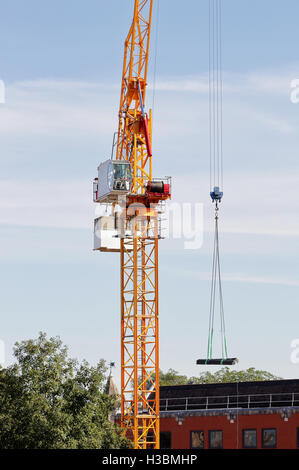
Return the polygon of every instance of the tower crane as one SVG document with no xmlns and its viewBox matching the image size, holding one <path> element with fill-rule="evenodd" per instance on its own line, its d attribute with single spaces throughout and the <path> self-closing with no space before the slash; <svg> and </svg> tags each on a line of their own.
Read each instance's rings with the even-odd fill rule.
<svg viewBox="0 0 299 470">
<path fill-rule="evenodd" d="M 126 436 L 133 440 L 135 449 L 159 448 L 159 338 L 158 273 L 158 243 L 161 236 L 161 219 L 165 203 L 171 196 L 171 178 L 152 178 L 152 111 L 146 113 L 145 106 L 153 0 L 135 0 L 133 20 L 127 37 L 125 41 L 118 130 L 113 139 L 111 158 L 101 163 L 98 169 L 98 176 L 94 181 L 94 202 L 106 208 L 106 214 L 95 219 L 94 232 L 94 250 L 120 253 L 121 355 L 121 425 Z"/>
</svg>

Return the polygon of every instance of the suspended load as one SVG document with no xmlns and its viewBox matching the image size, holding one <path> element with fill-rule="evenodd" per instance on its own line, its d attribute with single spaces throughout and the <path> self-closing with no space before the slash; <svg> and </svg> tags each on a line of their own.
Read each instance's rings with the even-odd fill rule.
<svg viewBox="0 0 299 470">
<path fill-rule="evenodd" d="M 229 358 L 225 359 L 201 359 L 197 360 L 196 364 L 199 365 L 228 365 L 234 365 L 238 363 L 238 359 L 236 358 Z"/>
</svg>

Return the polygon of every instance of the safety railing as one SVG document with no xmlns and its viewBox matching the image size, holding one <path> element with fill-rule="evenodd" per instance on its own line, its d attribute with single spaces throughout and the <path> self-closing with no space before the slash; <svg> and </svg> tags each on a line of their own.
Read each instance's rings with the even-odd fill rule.
<svg viewBox="0 0 299 470">
<path fill-rule="evenodd" d="M 243 394 L 235 395 L 214 396 L 198 397 L 170 398 L 160 398 L 160 411 L 206 410 L 217 409 L 248 408 L 265 408 L 299 406 L 299 393 L 295 392 L 291 393 L 253 394 L 241 395 Z"/>
</svg>

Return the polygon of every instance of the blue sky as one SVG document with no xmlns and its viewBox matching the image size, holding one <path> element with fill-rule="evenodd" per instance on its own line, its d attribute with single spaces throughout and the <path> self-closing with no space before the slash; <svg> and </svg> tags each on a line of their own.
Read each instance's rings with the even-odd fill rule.
<svg viewBox="0 0 299 470">
<path fill-rule="evenodd" d="M 2 323 L 0 338 L 5 341 L 7 362 L 11 361 L 11 350 L 15 341 L 36 336 L 41 329 L 51 335 L 60 335 L 73 356 L 93 362 L 102 357 L 117 362 L 116 377 L 119 372 L 120 345 L 119 336 L 119 256 L 92 252 L 92 228 L 95 209 L 92 202 L 91 185 L 98 164 L 109 156 L 113 133 L 116 129 L 124 42 L 132 17 L 133 0 L 48 2 L 12 0 L 2 7 L 0 22 L 0 78 L 6 83 L 6 104 L 0 106 L 0 147 L 1 301 Z M 297 191 L 299 180 L 299 106 L 290 102 L 290 81 L 299 77 L 297 26 L 299 4 L 294 0 L 270 2 L 224 0 L 223 5 L 224 134 L 225 195 L 221 211 L 221 244 L 225 310 L 230 353 L 240 358 L 239 368 L 255 367 L 265 369 L 284 377 L 297 377 L 299 366 L 290 362 L 291 341 L 299 336 L 299 274 L 298 269 L 299 205 Z M 179 202 L 199 201 L 204 204 L 204 244 L 198 251 L 185 250 L 183 240 L 165 240 L 160 243 L 161 365 L 163 371 L 170 367 L 192 376 L 200 372 L 194 361 L 206 352 L 212 246 L 213 208 L 209 200 L 208 117 L 207 75 L 208 71 L 208 0 L 160 0 L 159 13 L 155 2 L 147 107 L 153 104 L 153 84 L 155 80 L 154 121 L 154 169 L 156 176 L 173 175 L 173 200 Z M 153 59 L 157 53 L 156 72 Z"/>
</svg>

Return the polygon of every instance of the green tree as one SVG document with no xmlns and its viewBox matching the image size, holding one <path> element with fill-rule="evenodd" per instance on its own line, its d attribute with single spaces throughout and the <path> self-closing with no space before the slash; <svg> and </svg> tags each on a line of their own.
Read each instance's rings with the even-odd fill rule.
<svg viewBox="0 0 299 470">
<path fill-rule="evenodd" d="M 159 376 L 159 382 L 161 386 L 165 385 L 169 386 L 174 385 L 185 385 L 191 382 L 190 381 L 186 375 L 181 375 L 175 370 L 171 368 L 166 372 L 165 373 L 161 370 L 160 369 Z"/>
<path fill-rule="evenodd" d="M 200 373 L 199 377 L 188 377 L 184 375 L 180 375 L 177 371 L 170 369 L 165 373 L 160 370 L 160 385 L 179 385 L 196 384 L 219 383 L 228 383 L 258 381 L 275 380 L 282 379 L 274 375 L 269 372 L 252 368 L 240 371 L 232 370 L 228 367 L 224 367 L 214 373 L 208 372 L 209 371 Z"/>
<path fill-rule="evenodd" d="M 37 340 L 23 341 L 15 344 L 14 353 L 17 362 L 6 369 L 0 370 L 0 448 L 69 449 L 108 449 L 129 447 L 128 441 L 122 437 L 118 428 L 109 421 L 109 415 L 117 405 L 118 397 L 112 397 L 105 394 L 106 372 L 105 362 L 101 360 L 94 368 L 84 361 L 80 364 L 75 360 L 68 357 L 68 351 L 59 338 L 48 338 L 41 332 Z"/>
</svg>

